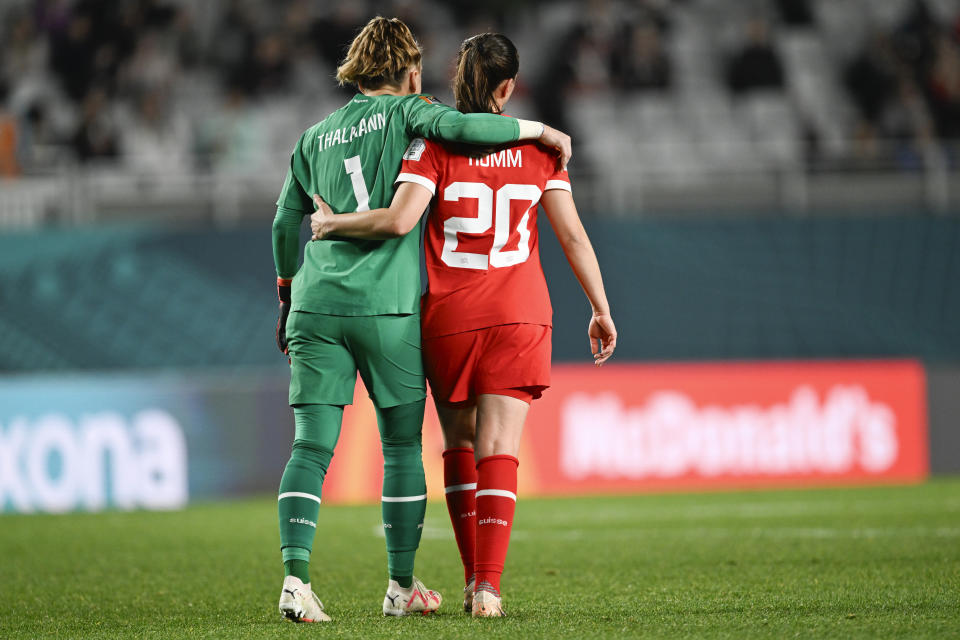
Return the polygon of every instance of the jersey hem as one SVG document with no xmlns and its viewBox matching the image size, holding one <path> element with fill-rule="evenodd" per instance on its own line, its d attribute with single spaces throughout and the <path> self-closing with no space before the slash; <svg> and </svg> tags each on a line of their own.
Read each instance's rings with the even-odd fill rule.
<svg viewBox="0 0 960 640">
<path fill-rule="evenodd" d="M 483 323 L 478 326 L 471 326 L 468 328 L 459 328 L 454 330 L 444 331 L 436 333 L 428 331 L 424 325 L 421 330 L 423 339 L 437 338 L 486 329 L 494 327 L 505 326 L 520 324 L 550 327 L 552 330 L 552 321 L 548 322 L 511 321 L 509 322 L 499 322 Z"/>
<path fill-rule="evenodd" d="M 351 309 L 347 309 L 340 307 L 315 307 L 311 306 L 308 308 L 302 305 L 294 305 L 291 309 L 292 312 L 299 312 L 342 317 L 363 317 L 386 316 L 397 316 L 420 315 L 419 309 L 407 311 L 395 309 L 377 309 L 371 310 L 367 309 L 361 310 Z"/>
</svg>

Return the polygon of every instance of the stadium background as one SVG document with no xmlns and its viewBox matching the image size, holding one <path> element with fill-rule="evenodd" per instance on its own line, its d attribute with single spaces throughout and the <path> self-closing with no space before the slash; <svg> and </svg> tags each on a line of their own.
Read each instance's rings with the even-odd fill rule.
<svg viewBox="0 0 960 640">
<path fill-rule="evenodd" d="M 51 511 L 178 507 L 188 501 L 273 492 L 288 451 L 293 421 L 285 403 L 287 368 L 272 339 L 276 317 L 269 229 L 291 146 L 302 130 L 343 103 L 348 95 L 331 78 L 343 46 L 372 14 L 397 15 L 407 20 L 424 45 L 424 89 L 450 103 L 451 58 L 463 37 L 485 30 L 503 30 L 519 47 L 522 71 L 510 114 L 544 120 L 574 136 L 573 191 L 598 254 L 621 337 L 614 365 L 592 370 L 583 333 L 589 310 L 550 232 L 543 233 L 542 256 L 555 307 L 556 386 L 532 412 L 522 454 L 521 485 L 526 494 L 923 481 L 929 474 L 958 472 L 960 380 L 960 145 L 960 1 L 832 0 L 585 2 L 242 2 L 2 0 L 0 15 L 0 511 Z M 325 501 L 371 501 L 380 494 L 373 411 L 360 388 L 325 489 Z M 425 459 L 432 496 L 439 496 L 439 433 L 432 414 L 425 428 Z"/>
</svg>

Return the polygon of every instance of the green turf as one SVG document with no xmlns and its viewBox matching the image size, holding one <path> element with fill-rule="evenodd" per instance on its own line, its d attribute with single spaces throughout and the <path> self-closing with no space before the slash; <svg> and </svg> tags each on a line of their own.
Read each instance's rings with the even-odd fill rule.
<svg viewBox="0 0 960 640">
<path fill-rule="evenodd" d="M 387 620 L 378 615 L 386 582 L 378 506 L 322 508 L 315 554 L 314 584 L 334 622 L 327 625 L 295 625 L 282 620 L 275 609 L 282 579 L 273 499 L 194 506 L 182 512 L 86 514 L 55 516 L 0 516 L 0 638 L 284 638 L 288 637 L 437 638 L 587 638 L 680 637 L 935 638 L 960 637 L 960 478 L 909 487 L 536 500 L 520 500 L 503 588 L 508 619 L 472 621 L 459 610 L 461 570 L 443 504 L 430 504 L 417 574 L 447 597 L 439 615 Z"/>
</svg>

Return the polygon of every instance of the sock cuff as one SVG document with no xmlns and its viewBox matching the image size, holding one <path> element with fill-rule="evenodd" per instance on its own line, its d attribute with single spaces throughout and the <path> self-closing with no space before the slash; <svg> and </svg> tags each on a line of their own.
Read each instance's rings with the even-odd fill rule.
<svg viewBox="0 0 960 640">
<path fill-rule="evenodd" d="M 475 464 L 478 471 L 482 464 L 483 465 L 494 462 L 501 461 L 499 460 L 512 462 L 515 466 L 519 467 L 519 459 L 513 456 L 505 454 L 498 454 L 485 457 L 481 459 Z"/>
<path fill-rule="evenodd" d="M 297 560 L 309 562 L 311 553 L 310 550 L 304 548 L 291 546 L 282 547 L 282 558 L 284 562 L 292 560 Z"/>
<path fill-rule="evenodd" d="M 471 456 L 474 455 L 474 449 L 465 447 L 456 447 L 447 449 L 442 452 L 442 457 L 446 457 L 451 454 L 469 453 Z"/>
<path fill-rule="evenodd" d="M 452 491 L 467 489 L 474 489 L 478 474 L 474 457 L 474 450 L 469 448 L 451 448 L 443 452 L 443 472 L 445 488 L 448 494 Z"/>
</svg>

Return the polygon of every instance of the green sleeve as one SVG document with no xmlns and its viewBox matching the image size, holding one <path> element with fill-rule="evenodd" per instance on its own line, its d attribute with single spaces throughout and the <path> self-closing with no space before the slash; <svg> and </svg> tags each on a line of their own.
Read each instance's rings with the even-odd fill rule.
<svg viewBox="0 0 960 640">
<path fill-rule="evenodd" d="M 289 279 L 295 276 L 299 266 L 300 242 L 300 228 L 302 219 L 305 214 L 301 212 L 278 207 L 272 228 L 272 238 L 274 259 L 277 275 L 281 278 Z"/>
<path fill-rule="evenodd" d="M 277 204 L 278 208 L 273 224 L 272 231 L 273 252 L 277 275 L 282 278 L 292 278 L 296 273 L 299 266 L 300 244 L 299 239 L 301 222 L 303 217 L 312 213 L 313 209 L 312 200 L 302 185 L 309 184 L 309 167 L 303 153 L 304 134 L 298 142 L 291 155 L 290 164 Z"/>
<path fill-rule="evenodd" d="M 311 213 L 314 209 L 311 196 L 306 193 L 303 185 L 310 185 L 310 167 L 304 156 L 303 148 L 305 133 L 298 142 L 291 155 L 289 168 L 277 202 L 277 207 L 295 211 L 300 211 L 304 213 Z"/>
<path fill-rule="evenodd" d="M 429 96 L 413 95 L 406 100 L 404 105 L 408 131 L 412 136 L 481 145 L 500 144 L 517 140 L 519 135 L 519 126 L 516 119 L 495 114 L 464 114 L 450 107 L 441 104 Z"/>
</svg>

